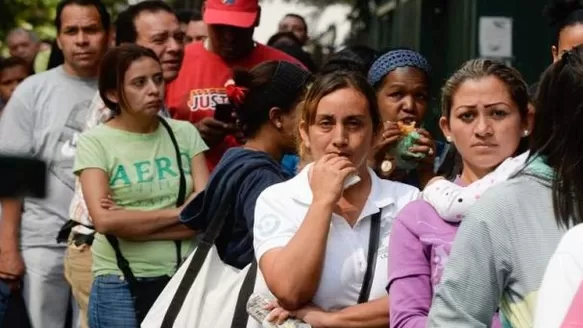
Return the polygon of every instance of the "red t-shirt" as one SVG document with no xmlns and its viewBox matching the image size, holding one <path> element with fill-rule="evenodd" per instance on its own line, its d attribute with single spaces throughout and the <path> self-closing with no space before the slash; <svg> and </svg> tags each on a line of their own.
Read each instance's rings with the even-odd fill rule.
<svg viewBox="0 0 583 328">
<path fill-rule="evenodd" d="M 284 60 L 302 65 L 294 58 L 278 50 L 258 43 L 249 56 L 236 62 L 227 63 L 215 53 L 206 50 L 202 42 L 197 42 L 186 47 L 184 60 L 178 76 L 166 89 L 166 103 L 172 117 L 176 119 L 185 120 L 195 123 L 206 117 L 213 116 L 216 104 L 229 103 L 226 94 L 225 83 L 232 78 L 232 68 L 250 69 L 263 62 L 271 60 Z M 222 142 L 205 153 L 209 170 L 212 171 L 227 149 L 239 145 L 234 136 L 227 136 Z"/>
</svg>

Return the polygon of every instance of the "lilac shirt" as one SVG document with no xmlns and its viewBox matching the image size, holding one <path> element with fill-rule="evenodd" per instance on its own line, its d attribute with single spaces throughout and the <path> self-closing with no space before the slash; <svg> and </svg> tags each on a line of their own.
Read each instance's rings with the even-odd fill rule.
<svg viewBox="0 0 583 328">
<path fill-rule="evenodd" d="M 387 289 L 390 295 L 390 328 L 426 328 L 428 315 L 431 306 L 432 298 L 441 279 L 443 271 L 448 259 L 459 224 L 444 221 L 430 204 L 422 200 L 417 200 L 408 204 L 398 215 L 393 225 L 389 243 L 389 281 Z M 500 321 L 497 314 L 492 327 L 501 327 Z"/>
</svg>

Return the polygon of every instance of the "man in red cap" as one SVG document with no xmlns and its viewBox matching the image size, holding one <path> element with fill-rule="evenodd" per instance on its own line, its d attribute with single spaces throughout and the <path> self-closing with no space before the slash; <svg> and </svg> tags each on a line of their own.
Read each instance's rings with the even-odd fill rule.
<svg viewBox="0 0 583 328">
<path fill-rule="evenodd" d="M 166 102 L 172 116 L 177 119 L 188 120 L 196 126 L 209 147 L 209 151 L 205 154 L 210 171 L 216 165 L 226 150 L 239 144 L 233 135 L 236 129 L 230 114 L 214 116 L 217 104 L 228 104 L 225 85 L 231 79 L 233 68 L 249 69 L 265 61 L 272 60 L 285 60 L 301 65 L 296 59 L 282 52 L 253 41 L 254 30 L 259 24 L 261 9 L 258 4 L 258 0 L 205 0 L 203 19 L 208 26 L 209 36 L 205 42 L 193 43 L 186 47 L 183 65 L 176 80 L 167 87 Z"/>
</svg>

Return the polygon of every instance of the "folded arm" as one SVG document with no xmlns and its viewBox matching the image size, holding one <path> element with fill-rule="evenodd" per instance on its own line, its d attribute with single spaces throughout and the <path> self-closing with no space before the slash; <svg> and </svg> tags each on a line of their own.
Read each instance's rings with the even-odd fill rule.
<svg viewBox="0 0 583 328">
<path fill-rule="evenodd" d="M 332 314 L 332 321 L 329 327 L 334 328 L 385 328 L 388 326 L 389 318 L 389 297 L 385 297 L 380 299 L 348 307 Z"/>
<path fill-rule="evenodd" d="M 179 212 L 178 208 L 150 211 L 128 210 L 121 209 L 119 210 L 109 210 L 102 207 L 101 204 L 102 199 L 107 198 L 110 192 L 107 173 L 101 169 L 95 168 L 88 168 L 81 171 L 80 175 L 80 179 L 85 200 L 90 214 L 93 220 L 96 231 L 103 234 L 111 234 L 118 237 L 126 239 L 140 238 L 146 237 L 167 228 L 177 225 L 179 222 L 178 218 Z"/>
</svg>

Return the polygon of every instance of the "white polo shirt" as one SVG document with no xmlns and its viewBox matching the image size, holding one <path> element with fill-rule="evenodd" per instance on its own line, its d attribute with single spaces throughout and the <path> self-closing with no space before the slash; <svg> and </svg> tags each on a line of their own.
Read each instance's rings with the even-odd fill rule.
<svg viewBox="0 0 583 328">
<path fill-rule="evenodd" d="M 379 178 L 373 171 L 369 169 L 372 182 L 371 191 L 360 216 L 355 225 L 351 227 L 344 218 L 336 214 L 332 215 L 331 223 L 321 281 L 313 300 L 314 304 L 327 311 L 336 310 L 357 304 L 367 265 L 368 248 L 372 215 L 382 209 L 379 248 L 374 277 L 369 300 L 378 299 L 388 295 L 385 290 L 388 280 L 388 252 L 389 236 L 392 224 L 399 211 L 409 202 L 419 198 L 420 193 L 417 188 L 404 184 Z M 312 165 L 308 165 L 293 179 L 272 186 L 263 191 L 257 200 L 255 211 L 254 234 L 254 248 L 256 257 L 259 261 L 267 251 L 287 245 L 304 220 L 312 200 L 312 194 L 307 175 Z"/>
</svg>

